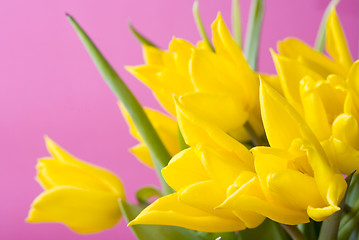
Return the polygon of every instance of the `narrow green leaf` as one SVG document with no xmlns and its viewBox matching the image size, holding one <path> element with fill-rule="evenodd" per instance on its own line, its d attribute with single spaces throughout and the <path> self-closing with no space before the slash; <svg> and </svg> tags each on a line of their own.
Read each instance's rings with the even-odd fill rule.
<svg viewBox="0 0 359 240">
<path fill-rule="evenodd" d="M 197 235 L 195 231 L 173 226 L 151 225 L 135 225 L 130 227 L 136 236 L 138 240 L 197 240 L 201 240 Z M 142 207 L 136 206 L 124 201 L 120 201 L 120 205 L 121 211 L 123 215 L 127 222 L 132 221 L 143 209 Z"/>
<path fill-rule="evenodd" d="M 123 104 L 133 120 L 135 126 L 147 146 L 148 147 L 158 175 L 165 193 L 169 193 L 173 191 L 165 182 L 161 174 L 161 169 L 166 166 L 171 157 L 161 141 L 158 135 L 149 120 L 140 104 L 122 80 L 101 53 L 96 46 L 72 16 L 67 15 L 70 21 L 85 47 L 103 78 L 118 98 Z"/>
<path fill-rule="evenodd" d="M 244 51 L 246 57 L 249 64 L 254 71 L 258 70 L 257 69 L 258 49 L 260 37 L 261 28 L 262 24 L 264 8 L 264 4 L 263 0 L 253 0 L 251 6 L 250 13 L 248 21 L 246 36 Z"/>
<path fill-rule="evenodd" d="M 214 52 L 214 49 L 208 38 L 203 25 L 199 12 L 199 4 L 198 0 L 195 0 L 193 4 L 193 14 L 197 28 L 201 36 L 205 41 L 212 51 Z"/>
<path fill-rule="evenodd" d="M 242 36 L 241 32 L 242 30 L 241 26 L 241 22 L 240 5 L 239 0 L 232 0 L 232 8 L 231 6 L 232 14 L 232 31 L 234 39 L 241 48 L 242 46 Z"/>
<path fill-rule="evenodd" d="M 139 203 L 143 205 L 147 205 L 149 204 L 148 201 L 151 197 L 162 197 L 160 190 L 154 187 L 144 187 L 140 189 L 136 192 L 136 197 Z"/>
<path fill-rule="evenodd" d="M 130 22 L 129 25 L 128 25 L 132 33 L 141 44 L 151 46 L 153 47 L 158 48 L 157 46 L 145 37 L 135 28 L 134 27 Z"/>
<path fill-rule="evenodd" d="M 261 225 L 256 228 L 252 229 L 247 229 L 239 232 L 238 239 L 239 240 L 259 239 L 274 240 L 288 240 L 290 239 L 288 234 L 283 230 L 279 224 L 269 219 L 266 219 Z"/>
<path fill-rule="evenodd" d="M 346 177 L 347 186 L 348 186 L 347 190 L 340 205 L 341 210 L 333 214 L 327 219 L 323 222 L 318 240 L 334 240 L 338 239 L 338 233 L 340 222 L 341 217 L 343 212 L 343 208 L 345 204 L 348 191 L 351 181 L 352 178 L 355 172 L 354 170 L 351 174 Z"/>
<path fill-rule="evenodd" d="M 331 11 L 340 1 L 341 0 L 332 0 L 328 5 L 323 15 L 318 31 L 315 43 L 315 49 L 319 51 L 319 52 L 323 52 L 325 44 L 326 26 L 327 20 Z"/>
</svg>

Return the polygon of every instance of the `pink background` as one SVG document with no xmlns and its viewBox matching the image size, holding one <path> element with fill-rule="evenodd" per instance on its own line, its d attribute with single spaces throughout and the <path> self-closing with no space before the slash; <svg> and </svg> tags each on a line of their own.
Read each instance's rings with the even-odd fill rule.
<svg viewBox="0 0 359 240">
<path fill-rule="evenodd" d="M 37 0 L 3 0 L 0 4 L 0 161 L 0 215 L 0 239 L 8 240 L 29 239 L 68 239 L 135 239 L 123 221 L 113 229 L 94 235 L 76 235 L 63 225 L 57 224 L 30 224 L 23 222 L 32 201 L 42 190 L 34 180 L 36 159 L 48 155 L 44 145 L 43 137 L 45 133 L 75 156 L 112 170 L 123 180 L 129 201 L 133 202 L 136 189 L 149 184 L 158 184 L 153 171 L 139 163 L 126 150 L 137 142 L 129 136 L 127 127 L 116 105 L 116 99 L 102 80 L 65 16 L 64 12 L 69 12 L 80 22 L 142 103 L 147 106 L 159 108 L 151 94 L 143 85 L 124 70 L 123 65 L 143 64 L 141 48 L 127 28 L 127 23 L 130 19 L 137 28 L 161 47 L 166 48 L 173 35 L 194 42 L 198 41 L 199 37 L 192 18 L 192 0 L 173 1 L 163 0 L 105 0 L 101 1 L 89 0 L 65 0 L 59 1 Z M 276 42 L 289 35 L 298 37 L 312 44 L 324 9 L 329 0 L 273 0 L 267 2 L 260 52 L 259 70 L 274 73 L 274 68 L 268 51 L 270 47 L 275 48 Z M 358 51 L 358 20 L 359 12 L 357 0 L 342 0 L 338 11 L 348 38 L 351 51 L 356 59 Z M 200 6 L 204 22 L 208 30 L 218 11 L 222 12 L 227 25 L 230 25 L 230 1 L 202 0 Z M 243 17 L 247 19 L 249 0 L 242 0 L 241 5 Z"/>
</svg>

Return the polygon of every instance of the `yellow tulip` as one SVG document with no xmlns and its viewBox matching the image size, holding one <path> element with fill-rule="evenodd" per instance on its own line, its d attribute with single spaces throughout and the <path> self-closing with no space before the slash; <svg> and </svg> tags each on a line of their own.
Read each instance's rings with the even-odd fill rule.
<svg viewBox="0 0 359 240">
<path fill-rule="evenodd" d="M 37 165 L 38 174 L 36 179 L 41 184 L 45 191 L 36 198 L 33 202 L 26 221 L 34 223 L 43 222 L 59 222 L 63 223 L 73 230 L 79 233 L 94 233 L 114 226 L 121 219 L 121 214 L 118 199 L 125 199 L 124 189 L 121 182 L 115 175 L 108 171 L 76 159 L 58 146 L 53 141 L 46 137 L 46 147 L 53 157 L 40 159 Z"/>
<path fill-rule="evenodd" d="M 184 40 L 173 38 L 168 51 L 164 51 L 148 46 L 144 46 L 145 65 L 127 68 L 131 73 L 151 88 L 160 102 L 175 117 L 175 107 L 172 97 L 174 95 L 179 97 L 182 104 L 193 111 L 200 117 L 216 125 L 240 141 L 246 141 L 250 139 L 243 126 L 248 121 L 259 136 L 264 134 L 260 116 L 258 94 L 259 85 L 258 74 L 253 71 L 246 61 L 241 49 L 232 37 L 222 18 L 220 13 L 212 25 L 214 52 L 207 45 L 201 42 L 196 47 Z M 280 89 L 279 79 L 274 76 L 263 75 L 275 88 Z"/>
<path fill-rule="evenodd" d="M 288 101 L 301 115 L 305 120 L 320 142 L 326 153 L 331 164 L 337 168 L 344 174 L 349 174 L 354 170 L 358 169 L 359 165 L 358 157 L 359 153 L 356 144 L 356 137 L 359 133 L 355 127 L 358 121 L 359 114 L 358 113 L 359 106 L 357 86 L 359 75 L 359 63 L 353 63 L 342 29 L 335 10 L 332 10 L 327 22 L 326 31 L 327 35 L 326 47 L 331 59 L 313 49 L 296 39 L 288 39 L 278 44 L 279 54 L 272 53 L 282 87 L 283 94 Z"/>
<path fill-rule="evenodd" d="M 145 112 L 157 133 L 171 156 L 173 156 L 180 151 L 177 134 L 178 132 L 178 126 L 176 121 L 169 117 L 159 112 L 148 108 L 144 108 Z M 129 127 L 131 135 L 136 138 L 140 143 L 129 150 L 143 163 L 151 167 L 154 167 L 149 151 L 143 140 L 135 127 L 131 118 L 126 110 L 119 101 L 119 106 L 123 115 L 124 116 Z"/>
<path fill-rule="evenodd" d="M 237 180 L 239 175 L 244 182 L 244 176 L 249 176 L 246 180 L 250 181 L 254 174 L 253 157 L 245 147 L 213 124 L 204 121 L 194 115 L 176 99 L 175 103 L 177 107 L 179 122 L 182 131 L 187 144 L 191 147 L 179 153 L 172 158 L 167 167 L 162 170 L 162 175 L 166 181 L 176 192 L 167 196 L 160 198 L 140 213 L 129 225 L 140 224 L 149 224 L 172 225 L 207 232 L 224 232 L 241 230 L 247 228 L 253 228 L 259 225 L 265 219 L 262 215 L 246 210 L 241 210 L 235 211 L 227 209 L 221 209 L 217 208 L 227 197 L 227 192 Z"/>
</svg>

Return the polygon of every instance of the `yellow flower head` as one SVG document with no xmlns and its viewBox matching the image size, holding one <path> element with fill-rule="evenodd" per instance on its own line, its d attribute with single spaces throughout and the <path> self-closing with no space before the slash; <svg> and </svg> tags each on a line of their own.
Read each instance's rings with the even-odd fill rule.
<svg viewBox="0 0 359 240">
<path fill-rule="evenodd" d="M 53 157 L 40 159 L 37 165 L 38 174 L 37 181 L 41 184 L 45 191 L 36 198 L 33 202 L 26 221 L 35 223 L 40 222 L 61 222 L 65 224 L 73 230 L 79 233 L 91 233 L 100 231 L 114 226 L 121 219 L 121 214 L 118 199 L 125 199 L 124 190 L 121 181 L 113 174 L 108 171 L 76 159 L 62 149 L 47 137 L 45 139 L 48 150 Z"/>
<path fill-rule="evenodd" d="M 161 171 L 167 183 L 177 192 L 161 198 L 160 198 L 144 210 L 130 225 L 139 224 L 154 224 L 179 226 L 201 231 L 210 232 L 224 232 L 241 230 L 248 227 L 253 228 L 259 225 L 265 218 L 261 215 L 251 211 L 243 210 L 234 211 L 230 209 L 221 209 L 217 208 L 227 197 L 227 191 L 233 188 L 233 184 L 237 181 L 250 181 L 255 175 L 254 171 L 253 158 L 249 151 L 240 143 L 215 126 L 202 120 L 189 112 L 177 99 L 176 104 L 178 112 L 179 123 L 187 144 L 191 147 L 175 155 L 167 166 Z"/>
<path fill-rule="evenodd" d="M 198 117 L 205 119 L 240 140 L 250 140 L 243 127 L 244 122 L 249 121 L 258 134 L 263 134 L 260 116 L 258 94 L 259 85 L 258 74 L 252 70 L 246 61 L 241 49 L 232 37 L 222 18 L 220 13 L 212 25 L 212 33 L 215 52 L 201 43 L 196 47 L 181 39 L 174 38 L 170 44 L 168 52 L 149 46 L 144 46 L 146 65 L 134 67 L 126 67 L 130 72 L 151 88 L 158 99 L 167 110 L 175 116 L 175 107 L 172 96 L 180 96 L 183 105 L 197 113 Z M 279 86 L 277 77 L 263 76 L 275 86 Z"/>
<path fill-rule="evenodd" d="M 279 55 L 272 53 L 281 83 L 283 94 L 290 104 L 300 113 L 316 136 L 319 140 L 327 155 L 331 164 L 339 169 L 344 174 L 349 174 L 359 167 L 359 154 L 356 139 L 359 138 L 359 133 L 357 129 L 358 119 L 357 109 L 358 105 L 356 86 L 359 78 L 357 67 L 358 63 L 353 64 L 339 20 L 334 8 L 328 18 L 326 29 L 326 47 L 331 59 L 312 49 L 303 43 L 295 39 L 288 39 L 278 44 Z"/>
</svg>

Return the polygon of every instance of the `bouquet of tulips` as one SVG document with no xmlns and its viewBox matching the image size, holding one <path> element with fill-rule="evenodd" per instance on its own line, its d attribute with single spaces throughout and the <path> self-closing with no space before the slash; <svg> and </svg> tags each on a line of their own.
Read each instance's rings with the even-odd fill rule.
<svg viewBox="0 0 359 240">
<path fill-rule="evenodd" d="M 194 2 L 193 13 L 203 40 L 195 45 L 181 39 L 173 38 L 167 50 L 160 49 L 131 26 L 131 30 L 142 44 L 145 64 L 126 69 L 151 89 L 168 114 L 142 107 L 137 100 L 78 23 L 68 14 L 69 19 L 104 79 L 119 99 L 119 106 L 129 126 L 131 133 L 140 143 L 129 150 L 146 165 L 154 169 L 161 181 L 161 189 L 145 187 L 137 191 L 138 204 L 127 203 L 121 181 L 111 172 L 76 159 L 47 137 L 46 145 L 52 157 L 39 159 L 37 179 L 45 191 L 34 200 L 27 221 L 32 222 L 62 222 L 77 233 L 94 233 L 114 226 L 123 216 L 139 240 L 159 240 L 180 239 L 188 240 L 303 239 L 314 240 L 359 239 L 359 178 L 356 172 L 359 166 L 359 62 L 353 62 L 335 7 L 339 1 L 332 1 L 326 9 L 314 48 L 292 37 L 279 42 L 277 51 L 270 50 L 278 75 L 269 75 L 256 72 L 259 39 L 264 8 L 263 0 L 252 0 L 245 43 L 242 47 L 241 27 L 238 0 L 233 0 L 232 35 L 219 13 L 212 25 L 212 41 L 206 36 L 198 10 L 198 2 Z"/>
</svg>

